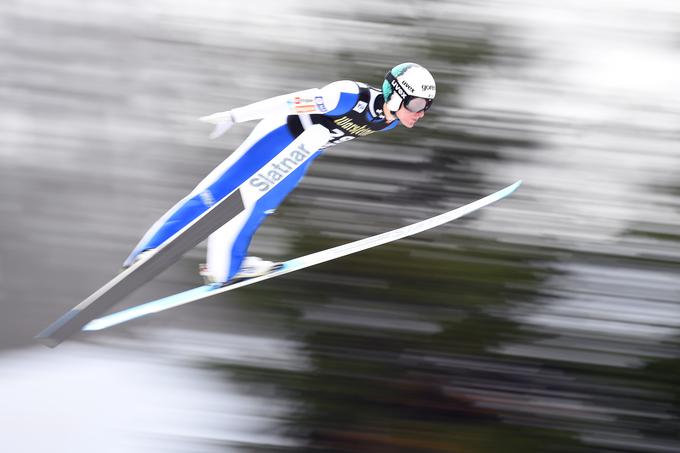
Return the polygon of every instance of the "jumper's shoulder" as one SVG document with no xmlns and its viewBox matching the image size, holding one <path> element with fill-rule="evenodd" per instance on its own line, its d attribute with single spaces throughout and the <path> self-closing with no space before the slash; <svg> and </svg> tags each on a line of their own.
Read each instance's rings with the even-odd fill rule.
<svg viewBox="0 0 680 453">
<path fill-rule="evenodd" d="M 351 94 L 358 94 L 360 85 L 359 83 L 351 80 L 338 80 L 340 81 L 335 81 L 328 84 L 321 89 L 324 91 L 333 91 Z"/>
<path fill-rule="evenodd" d="M 358 83 L 350 80 L 340 80 L 328 84 L 321 89 L 323 101 L 328 110 L 327 114 L 332 115 L 340 115 L 349 111 L 355 106 L 359 99 L 360 87 Z"/>
</svg>

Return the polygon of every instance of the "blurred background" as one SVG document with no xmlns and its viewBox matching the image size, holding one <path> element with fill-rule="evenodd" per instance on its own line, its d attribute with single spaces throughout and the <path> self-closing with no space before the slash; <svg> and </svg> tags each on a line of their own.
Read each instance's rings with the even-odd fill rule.
<svg viewBox="0 0 680 453">
<path fill-rule="evenodd" d="M 680 3 L 675 0 L 530 0 L 322 2 L 255 0 L 244 3 L 208 1 L 4 0 L 0 8 L 0 449 L 9 452 L 479 452 L 680 452 Z M 250 252 L 269 259 L 287 259 L 393 229 L 465 204 L 523 178 L 524 184 L 512 197 L 463 219 L 412 238 L 97 333 L 83 335 L 52 350 L 36 344 L 31 337 L 110 279 L 148 226 L 236 148 L 255 124 L 240 124 L 215 142 L 196 117 L 345 78 L 379 85 L 388 68 L 405 61 L 419 62 L 435 75 L 438 91 L 435 105 L 415 129 L 379 134 L 330 149 L 255 238 Z M 205 251 L 202 245 L 119 306 L 131 305 L 201 284 L 196 271 Z"/>
</svg>

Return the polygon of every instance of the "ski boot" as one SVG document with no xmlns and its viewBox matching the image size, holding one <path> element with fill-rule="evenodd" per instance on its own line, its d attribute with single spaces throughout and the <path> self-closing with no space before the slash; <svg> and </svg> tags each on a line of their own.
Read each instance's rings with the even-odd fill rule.
<svg viewBox="0 0 680 453">
<path fill-rule="evenodd" d="M 264 260 L 258 257 L 252 256 L 248 256 L 242 261 L 240 271 L 233 276 L 231 280 L 227 282 L 221 282 L 212 274 L 209 271 L 206 264 L 199 264 L 199 273 L 203 278 L 205 284 L 218 284 L 227 285 L 242 280 L 261 276 L 269 273 L 281 267 L 281 264 L 270 261 Z"/>
</svg>

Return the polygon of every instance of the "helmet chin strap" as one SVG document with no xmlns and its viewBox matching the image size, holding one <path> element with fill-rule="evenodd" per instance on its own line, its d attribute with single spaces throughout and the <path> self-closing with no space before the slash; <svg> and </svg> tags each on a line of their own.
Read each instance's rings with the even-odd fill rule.
<svg viewBox="0 0 680 453">
<path fill-rule="evenodd" d="M 383 104 L 382 108 L 383 114 L 388 123 L 390 123 L 398 119 L 396 115 L 397 112 L 392 110 L 388 105 L 388 103 L 383 97 Z"/>
<path fill-rule="evenodd" d="M 388 123 L 390 123 L 398 119 L 396 115 L 396 112 L 393 112 L 388 108 L 386 102 L 383 108 L 383 113 Z"/>
</svg>

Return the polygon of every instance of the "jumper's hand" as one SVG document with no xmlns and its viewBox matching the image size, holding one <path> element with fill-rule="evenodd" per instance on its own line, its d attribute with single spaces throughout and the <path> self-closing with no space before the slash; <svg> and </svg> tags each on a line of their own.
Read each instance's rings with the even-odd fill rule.
<svg viewBox="0 0 680 453">
<path fill-rule="evenodd" d="M 219 137 L 229 130 L 235 123 L 232 112 L 230 111 L 226 111 L 224 112 L 220 112 L 199 118 L 199 120 L 208 123 L 216 125 L 211 133 L 209 138 L 214 139 Z"/>
</svg>

